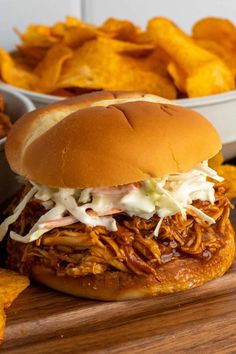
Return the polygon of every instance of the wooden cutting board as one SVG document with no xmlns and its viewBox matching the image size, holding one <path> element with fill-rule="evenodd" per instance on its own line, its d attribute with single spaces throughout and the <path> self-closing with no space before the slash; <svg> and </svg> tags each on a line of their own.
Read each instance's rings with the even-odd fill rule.
<svg viewBox="0 0 236 354">
<path fill-rule="evenodd" d="M 221 278 L 211 282 L 202 287 L 181 293 L 172 294 L 144 300 L 117 302 L 102 302 L 79 299 L 61 294 L 34 284 L 19 296 L 7 313 L 7 325 L 4 344 L 0 349 L 1 353 L 29 354 L 66 353 L 141 353 L 176 353 L 200 353 L 204 354 L 219 353 L 236 353 L 236 262 L 230 271 Z M 231 216 L 236 227 L 236 212 Z"/>
</svg>

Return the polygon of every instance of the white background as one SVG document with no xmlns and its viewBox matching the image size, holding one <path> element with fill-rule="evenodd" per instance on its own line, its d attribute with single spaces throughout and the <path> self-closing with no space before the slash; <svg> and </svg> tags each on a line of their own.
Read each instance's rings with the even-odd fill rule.
<svg viewBox="0 0 236 354">
<path fill-rule="evenodd" d="M 108 16 L 131 19 L 136 23 L 144 27 L 148 19 L 155 16 L 162 16 L 169 17 L 184 29 L 189 31 L 193 22 L 200 18 L 207 16 L 219 16 L 228 18 L 236 23 L 236 0 L 0 0 L 0 47 L 8 49 L 12 49 L 17 41 L 17 37 L 12 30 L 13 26 L 23 31 L 28 24 L 33 23 L 51 24 L 64 19 L 66 15 L 74 15 L 96 24 L 101 24 Z"/>
<path fill-rule="evenodd" d="M 155 16 L 164 16 L 173 20 L 185 30 L 190 31 L 192 23 L 202 17 L 211 16 L 225 17 L 233 20 L 236 24 L 236 0 L 82 0 L 85 8 L 85 16 L 88 21 L 96 23 L 100 23 L 110 16 L 125 18 L 129 18 L 145 28 L 146 21 Z"/>
<path fill-rule="evenodd" d="M 66 15 L 73 15 L 81 18 L 81 11 L 80 1 L 76 0 L 0 0 L 0 46 L 6 49 L 10 49 L 14 48 L 15 43 L 19 42 L 17 35 L 13 32 L 13 27 L 17 28 L 22 32 L 28 24 L 52 24 L 57 21 L 63 20 Z"/>
</svg>

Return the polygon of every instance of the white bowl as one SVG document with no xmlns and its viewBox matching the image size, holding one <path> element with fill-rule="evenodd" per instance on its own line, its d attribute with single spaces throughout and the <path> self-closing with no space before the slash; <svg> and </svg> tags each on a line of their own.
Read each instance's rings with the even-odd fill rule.
<svg viewBox="0 0 236 354">
<path fill-rule="evenodd" d="M 176 104 L 192 109 L 200 113 L 208 119 L 215 127 L 219 133 L 223 144 L 223 148 L 222 150 L 225 160 L 228 160 L 236 156 L 236 90 L 224 93 L 200 98 L 185 99 L 181 99 L 175 100 Z"/>
<path fill-rule="evenodd" d="M 15 86 L 10 85 L 3 83 L 0 79 L 0 90 L 3 86 L 3 88 L 7 88 L 9 90 L 17 92 L 24 95 L 28 98 L 34 103 L 35 107 L 40 107 L 40 106 L 49 104 L 54 102 L 57 101 L 65 99 L 65 98 L 59 96 L 44 94 L 31 91 L 15 87 Z"/>
<path fill-rule="evenodd" d="M 236 156 L 236 90 L 225 93 L 198 98 L 184 99 L 178 99 L 174 101 L 177 104 L 195 110 L 205 116 L 215 127 L 219 133 L 223 144 L 223 154 L 226 161 Z M 34 102 L 36 107 L 64 99 L 62 97 L 38 93 L 17 88 L 7 84 L 0 82 L 0 87 L 7 87 L 8 89 L 22 93 Z"/>
<path fill-rule="evenodd" d="M 2 138 L 4 139 L 0 139 L 0 203 L 4 202 L 4 201 L 12 196 L 19 189 L 20 185 L 16 178 L 16 176 L 11 170 L 6 159 L 4 151 L 4 147 L 6 138 Z M 5 88 L 0 87 L 0 91 L 3 95 L 4 100 L 6 104 L 6 109 L 7 113 L 10 117 L 12 122 L 14 122 L 25 113 L 30 111 L 34 109 L 35 107 L 31 101 L 26 97 L 21 94 Z"/>
</svg>

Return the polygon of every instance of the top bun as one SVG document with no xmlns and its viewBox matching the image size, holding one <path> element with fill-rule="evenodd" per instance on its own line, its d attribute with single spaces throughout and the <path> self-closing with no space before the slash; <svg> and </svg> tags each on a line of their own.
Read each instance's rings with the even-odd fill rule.
<svg viewBox="0 0 236 354">
<path fill-rule="evenodd" d="M 139 92 L 114 92 L 100 91 L 61 101 L 38 109 L 24 115 L 13 127 L 8 137 L 6 145 L 6 154 L 12 169 L 19 174 L 37 183 L 54 187 L 78 188 L 121 185 L 146 179 L 150 177 L 163 177 L 168 174 L 187 171 L 199 162 L 213 157 L 221 148 L 219 135 L 209 121 L 196 112 L 174 105 L 170 102 L 158 96 L 144 94 Z"/>
</svg>

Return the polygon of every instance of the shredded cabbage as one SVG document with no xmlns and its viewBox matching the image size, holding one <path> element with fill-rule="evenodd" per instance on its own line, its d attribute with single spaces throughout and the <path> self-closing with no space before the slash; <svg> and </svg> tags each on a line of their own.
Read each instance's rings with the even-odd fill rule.
<svg viewBox="0 0 236 354">
<path fill-rule="evenodd" d="M 216 223 L 214 219 L 192 205 L 193 200 L 209 201 L 213 205 L 215 201 L 214 183 L 208 180 L 209 178 L 220 182 L 224 179 L 217 175 L 216 171 L 208 167 L 207 160 L 198 164 L 188 172 L 171 174 L 163 178 L 152 178 L 142 181 L 137 184 L 130 184 L 123 186 L 96 188 L 74 189 L 66 188 L 54 189 L 44 186 L 35 185 L 24 198 L 15 210 L 13 215 L 9 216 L 0 226 L 0 239 L 1 241 L 8 229 L 9 225 L 15 222 L 28 202 L 33 196 L 41 201 L 47 211 L 36 223 L 32 228 L 27 235 L 23 236 L 11 231 L 10 237 L 16 241 L 25 242 L 31 242 L 37 239 L 49 230 L 43 227 L 44 221 L 60 219 L 66 215 L 72 216 L 77 220 L 89 226 L 93 227 L 98 225 L 102 226 L 111 231 L 117 231 L 116 221 L 112 216 L 108 216 L 111 210 L 119 210 L 126 213 L 131 216 L 135 215 L 149 220 L 156 213 L 160 218 L 153 235 L 158 236 L 163 218 L 179 213 L 185 218 L 188 209 L 193 211 L 202 219 L 210 224 Z"/>
</svg>

